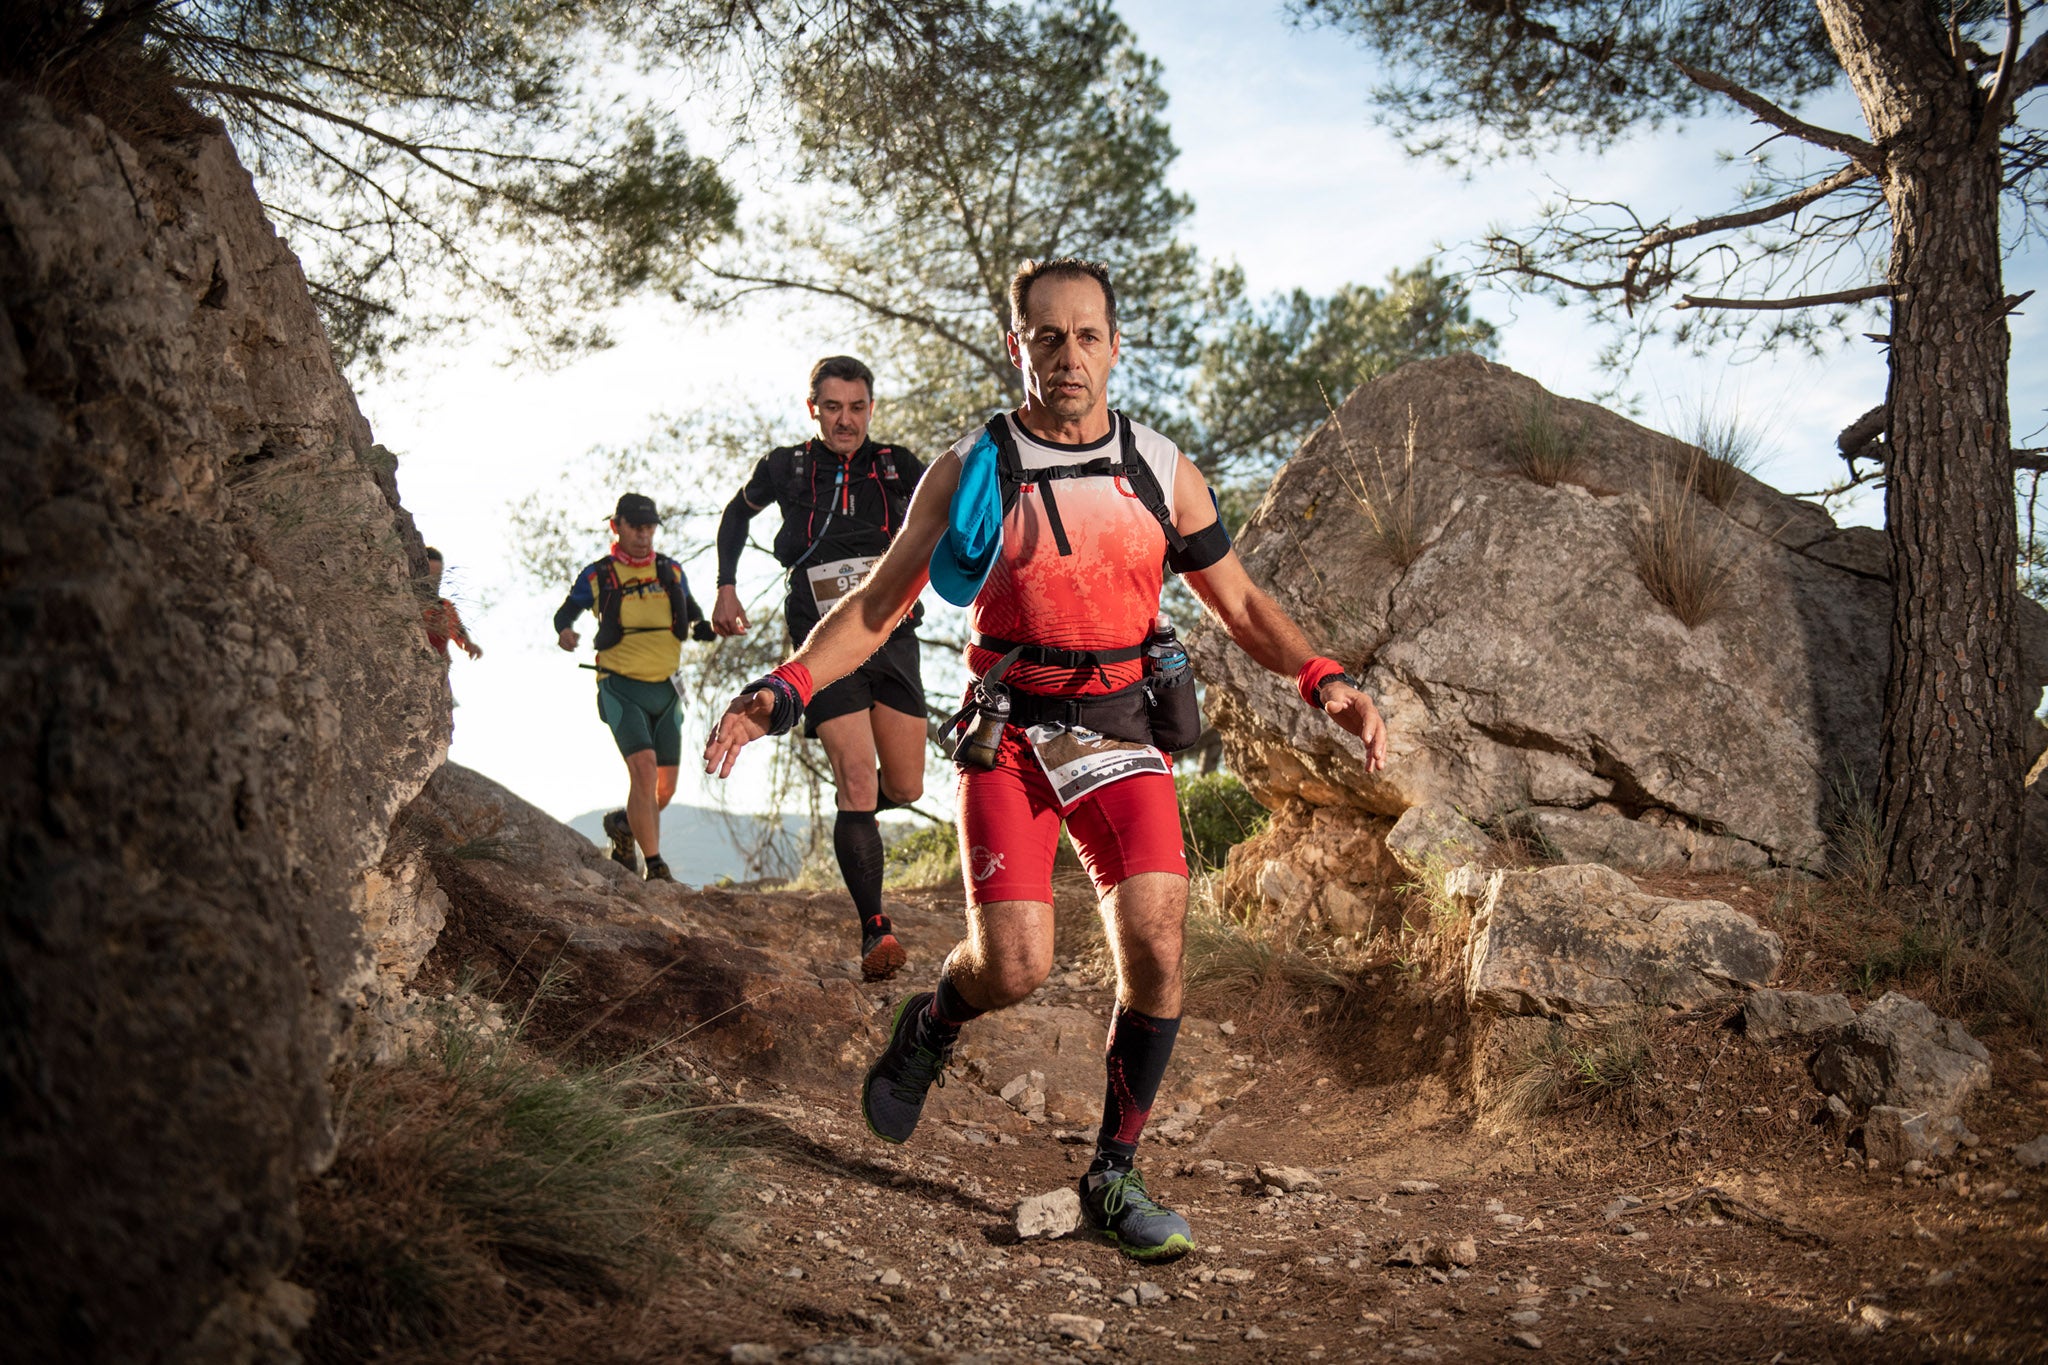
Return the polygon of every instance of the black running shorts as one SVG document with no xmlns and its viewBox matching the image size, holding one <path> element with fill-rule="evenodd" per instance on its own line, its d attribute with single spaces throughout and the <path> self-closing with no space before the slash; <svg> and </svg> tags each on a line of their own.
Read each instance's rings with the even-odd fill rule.
<svg viewBox="0 0 2048 1365">
<path fill-rule="evenodd" d="M 864 663 L 849 675 L 815 693 L 805 711 L 803 732 L 806 738 L 816 738 L 818 724 L 879 705 L 921 719 L 925 713 L 920 661 L 921 644 L 912 629 L 900 628 Z M 802 637 L 792 633 L 792 646 L 800 644 Z M 814 622 L 799 622 L 807 632 Z"/>
</svg>

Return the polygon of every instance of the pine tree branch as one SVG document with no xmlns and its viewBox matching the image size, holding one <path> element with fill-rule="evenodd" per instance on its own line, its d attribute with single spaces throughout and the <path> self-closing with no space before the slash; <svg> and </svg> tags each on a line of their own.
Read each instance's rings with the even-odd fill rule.
<svg viewBox="0 0 2048 1365">
<path fill-rule="evenodd" d="M 2021 33 L 2021 0 L 2005 0 L 2006 32 L 2000 58 L 1977 135 L 1977 141 L 1982 144 L 1997 138 L 2005 123 L 2014 65 L 2019 56 Z"/>
<path fill-rule="evenodd" d="M 1675 62 L 1676 69 L 1704 89 L 1725 95 L 1755 115 L 1758 120 L 1800 139 L 1844 155 L 1874 174 L 1881 168 L 1882 158 L 1873 144 L 1850 135 L 1809 124 L 1752 92 L 1717 74 Z"/>
<path fill-rule="evenodd" d="M 1789 215 L 1839 190 L 1869 177 L 1870 171 L 1853 162 L 1821 181 L 1776 201 L 1750 210 L 1704 218 L 1682 226 L 1657 229 L 1645 235 L 1627 255 L 1623 275 L 1623 289 L 1632 293 L 1641 265 L 1651 252 L 1661 247 L 1709 234 L 1755 226 Z"/>
<path fill-rule="evenodd" d="M 2048 83 L 2048 32 L 2036 38 L 2024 56 L 2014 65 L 2009 83 L 2008 98 L 2013 100 Z"/>
<path fill-rule="evenodd" d="M 1673 305 L 1675 310 L 1710 308 L 1737 310 L 1776 311 L 1861 302 L 1885 296 L 1892 292 L 1889 284 L 1879 284 L 1831 293 L 1773 300 L 1732 299 L 1685 295 L 1678 304 Z"/>
</svg>

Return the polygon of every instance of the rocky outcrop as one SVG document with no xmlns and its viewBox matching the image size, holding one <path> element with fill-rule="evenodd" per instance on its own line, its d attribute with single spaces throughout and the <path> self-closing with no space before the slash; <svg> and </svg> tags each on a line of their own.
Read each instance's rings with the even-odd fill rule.
<svg viewBox="0 0 2048 1365">
<path fill-rule="evenodd" d="M 1249 572 L 1302 624 L 1314 645 L 1357 672 L 1386 715 L 1392 740 L 1385 770 L 1367 776 L 1356 743 L 1299 701 L 1290 680 L 1264 672 L 1205 622 L 1188 639 L 1232 768 L 1268 807 L 1342 811 L 1344 819 L 1314 822 L 1314 839 L 1264 840 L 1261 861 L 1302 871 L 1352 833 L 1435 801 L 1488 825 L 1523 822 L 1528 843 L 1619 867 L 1741 868 L 1766 862 L 1811 868 L 1821 856 L 1832 784 L 1874 771 L 1888 645 L 1889 581 L 1882 533 L 1834 526 L 1824 512 L 1731 471 L 1725 509 L 1691 493 L 1685 505 L 1728 569 L 1726 610 L 1688 627 L 1646 589 L 1634 548 L 1660 484 L 1686 471 L 1690 447 L 1589 404 L 1549 397 L 1531 380 L 1472 356 L 1417 362 L 1356 391 L 1283 470 L 1236 543 Z M 1577 462 L 1551 487 L 1519 469 L 1516 451 L 1544 411 Z M 2043 745 L 2030 714 L 2048 670 L 2048 614 L 2025 607 L 2027 752 Z M 1242 885 L 1288 880 L 1262 866 L 1240 875 Z"/>
<path fill-rule="evenodd" d="M 1648 1009 L 1687 1010 L 1735 990 L 1763 986 L 1775 973 L 1784 952 L 1779 937 L 1720 902 L 1675 900 L 1641 893 L 1627 877 L 1602 866 L 1577 865 L 1494 874 L 1473 920 L 1466 961 L 1466 996 L 1471 1007 L 1508 1015 L 1540 1015 L 1575 1025 L 1606 1023 Z"/>
<path fill-rule="evenodd" d="M 0 794 L 9 848 L 0 881 L 0 1091 L 2 1095 L 0 1334 L 18 1359 L 234 1359 L 284 1353 L 306 1297 L 275 1278 L 295 1250 L 294 1187 L 328 1159 L 333 1139 L 326 1079 L 347 1015 L 373 976 L 353 899 L 393 820 L 442 756 L 448 731 L 447 688 L 418 628 L 419 539 L 396 497 L 391 456 L 376 446 L 331 355 L 296 261 L 275 236 L 230 145 L 207 130 L 131 146 L 92 119 L 60 117 L 14 90 L 0 95 L 0 592 L 6 597 L 0 681 Z"/>
<path fill-rule="evenodd" d="M 1989 1052 L 1957 1021 L 1940 1018 L 1922 1004 L 1894 990 L 1867 1008 L 1816 1054 L 1811 1069 L 1819 1088 L 1858 1109 L 1884 1105 L 1942 1116 L 1958 1114 L 1972 1095 L 1990 1084 Z"/>
</svg>

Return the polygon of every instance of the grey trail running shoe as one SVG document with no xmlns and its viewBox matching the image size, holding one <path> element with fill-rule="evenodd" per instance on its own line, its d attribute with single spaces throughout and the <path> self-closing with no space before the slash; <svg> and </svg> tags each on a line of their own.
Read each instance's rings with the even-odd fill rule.
<svg viewBox="0 0 2048 1365">
<path fill-rule="evenodd" d="M 1081 1203 L 1088 1223 L 1114 1241 L 1125 1254 L 1139 1260 L 1158 1261 L 1176 1258 L 1195 1248 L 1188 1221 L 1151 1198 L 1138 1171 L 1112 1169 L 1084 1176 L 1080 1182 Z"/>
<path fill-rule="evenodd" d="M 626 811 L 622 808 L 608 811 L 602 819 L 602 828 L 610 842 L 610 858 L 636 874 L 640 869 L 637 847 Z"/>
<path fill-rule="evenodd" d="M 657 881 L 674 883 L 675 879 L 666 862 L 658 854 L 647 857 L 645 869 L 645 881 Z"/>
<path fill-rule="evenodd" d="M 916 1128 L 927 1093 L 934 1083 L 942 1085 L 945 1066 L 949 1063 L 957 1034 L 934 1046 L 922 1038 L 921 1022 L 933 991 L 911 994 L 900 1003 L 894 1017 L 889 1044 L 865 1075 L 862 1093 L 862 1111 L 870 1131 L 881 1140 L 899 1144 L 906 1141 Z"/>
</svg>

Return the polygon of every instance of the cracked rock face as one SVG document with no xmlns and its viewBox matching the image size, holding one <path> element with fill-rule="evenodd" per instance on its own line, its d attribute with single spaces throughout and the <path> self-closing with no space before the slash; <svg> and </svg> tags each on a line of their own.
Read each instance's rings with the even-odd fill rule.
<svg viewBox="0 0 2048 1365">
<path fill-rule="evenodd" d="M 1739 474 L 1725 511 L 1697 498 L 1693 509 L 1730 564 L 1729 609 L 1688 628 L 1645 588 L 1633 547 L 1659 467 L 1684 471 L 1690 447 L 1586 403 L 1548 399 L 1580 463 L 1566 480 L 1545 487 L 1518 470 L 1513 453 L 1543 392 L 1533 381 L 1473 356 L 1419 362 L 1359 389 L 1283 470 L 1236 544 L 1249 571 L 1302 624 L 1314 647 L 1346 663 L 1378 701 L 1392 732 L 1387 768 L 1367 777 L 1355 742 L 1301 703 L 1289 680 L 1265 673 L 1205 620 L 1189 638 L 1231 766 L 1267 805 L 1342 808 L 1356 821 L 1389 819 L 1431 801 L 1475 819 L 1518 816 L 1567 856 L 1628 866 L 1816 865 L 1833 782 L 1873 774 L 1887 654 L 1889 595 L 1886 543 L 1878 530 L 1836 527 L 1822 511 Z M 2029 753 L 2041 744 L 2030 713 L 2048 668 L 2048 615 L 2029 604 L 2025 624 Z M 1422 547 L 1408 564 L 1394 563 L 1375 528 L 1409 520 Z"/>
<path fill-rule="evenodd" d="M 296 1248 L 295 1187 L 332 1155 L 327 1078 L 346 1019 L 375 974 L 351 896 L 382 853 L 391 820 L 441 759 L 449 735 L 446 683 L 419 626 L 422 545 L 328 345 L 296 261 L 274 234 L 229 143 L 202 129 L 140 146 L 0 88 L 0 410 L 0 588 L 6 606 L 0 664 L 0 793 L 9 852 L 1 876 L 0 1208 L 6 1209 L 0 1329 L 18 1359 L 283 1360 L 309 1296 L 278 1279 Z"/>
</svg>

